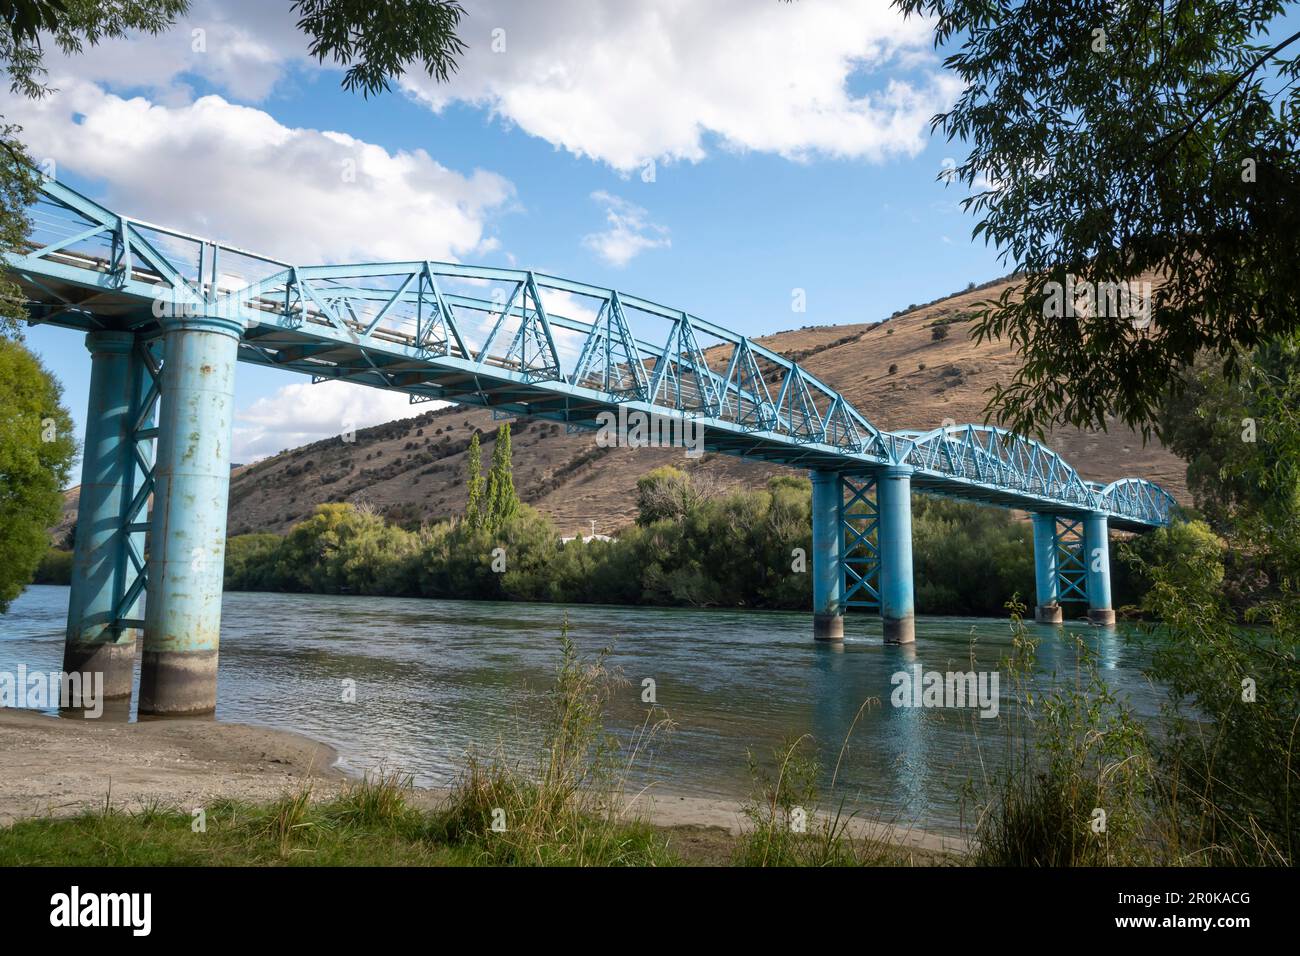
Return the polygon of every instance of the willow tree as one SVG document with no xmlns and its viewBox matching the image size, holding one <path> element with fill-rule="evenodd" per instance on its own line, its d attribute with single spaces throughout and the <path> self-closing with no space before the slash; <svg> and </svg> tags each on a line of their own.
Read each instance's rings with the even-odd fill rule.
<svg viewBox="0 0 1300 956">
<path fill-rule="evenodd" d="M 1149 433 L 1168 389 L 1178 390 L 1182 374 L 1203 352 L 1234 378 L 1241 358 L 1262 342 L 1300 328 L 1300 284 L 1294 280 L 1300 255 L 1300 178 L 1297 34 L 1281 0 L 893 0 L 903 12 L 930 18 L 947 67 L 965 86 L 953 108 L 934 117 L 934 127 L 970 149 L 965 160 L 944 175 L 972 190 L 963 205 L 979 218 L 973 234 L 994 245 L 1024 281 L 984 308 L 971 332 L 977 339 L 1002 338 L 1023 354 L 1023 366 L 1010 382 L 994 389 L 986 412 L 1032 434 L 1059 424 L 1105 428 L 1110 414 Z M 1088 291 L 1151 281 L 1150 310 L 1135 317 L 1098 307 Z M 1072 282 L 1086 307 L 1056 315 L 1052 298 Z"/>
</svg>

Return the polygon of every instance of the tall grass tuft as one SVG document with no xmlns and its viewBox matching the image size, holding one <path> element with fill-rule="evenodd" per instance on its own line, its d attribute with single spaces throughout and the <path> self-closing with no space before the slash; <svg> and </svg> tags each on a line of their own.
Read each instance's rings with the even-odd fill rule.
<svg viewBox="0 0 1300 956">
<path fill-rule="evenodd" d="M 750 798 L 741 808 L 749 824 L 739 843 L 734 858 L 735 865 L 767 867 L 776 866 L 862 866 L 901 862 L 907 855 L 889 843 L 889 827 L 875 821 L 875 826 L 861 826 L 856 813 L 845 813 L 843 798 L 833 809 L 826 809 L 819 788 L 820 764 L 814 740 L 807 733 L 774 748 L 770 768 L 763 765 L 752 752 L 746 753 L 753 789 Z M 841 745 L 829 789 L 834 793 L 839 770 L 855 726 L 867 708 L 879 701 L 872 697 L 862 703 Z"/>
<path fill-rule="evenodd" d="M 287 857 L 296 849 L 296 845 L 304 840 L 325 824 L 312 813 L 313 790 L 309 785 L 288 794 L 251 816 L 244 826 L 254 842 L 270 842 L 275 845 L 281 858 Z"/>
<path fill-rule="evenodd" d="M 969 783 L 966 796 L 976 807 L 972 861 L 979 865 L 1056 867 L 1148 864 L 1157 862 L 1165 846 L 1162 803 L 1153 782 L 1154 767 L 1147 733 L 1125 703 L 1117 698 L 1102 677 L 1096 656 L 1077 635 L 1061 632 L 1063 640 L 1071 641 L 1075 664 L 1073 676 L 1053 674 L 1049 688 L 1039 693 L 1033 682 L 1038 645 L 1023 621 L 1025 606 L 1015 599 L 1007 605 L 1011 614 L 1012 652 L 1003 662 L 1015 704 L 1010 731 L 1004 736 L 1005 756 L 1001 771 L 977 785 Z"/>
<path fill-rule="evenodd" d="M 398 828 L 419 821 L 421 814 L 408 801 L 413 788 L 412 775 L 382 769 L 365 775 L 362 780 L 347 783 L 339 794 L 327 806 L 327 817 L 335 822 L 352 826 Z"/>
<path fill-rule="evenodd" d="M 626 682 L 606 668 L 608 649 L 589 660 L 581 656 L 569 636 L 567 622 L 560 637 L 561 658 L 541 715 L 542 735 L 537 753 L 522 760 L 511 760 L 502 751 L 487 759 L 471 754 L 443 809 L 436 815 L 430 831 L 433 839 L 476 849 L 481 862 L 510 865 L 661 865 L 675 862 L 664 836 L 645 823 L 624 817 L 627 775 L 636 756 L 670 723 L 649 713 L 627 756 L 604 728 L 603 715 L 612 691 Z"/>
</svg>

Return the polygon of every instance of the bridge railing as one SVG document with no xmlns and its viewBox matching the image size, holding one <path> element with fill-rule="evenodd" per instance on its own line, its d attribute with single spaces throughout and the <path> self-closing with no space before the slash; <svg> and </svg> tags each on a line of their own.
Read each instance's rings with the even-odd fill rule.
<svg viewBox="0 0 1300 956">
<path fill-rule="evenodd" d="M 229 294 L 258 320 L 294 327 L 306 324 L 362 345 L 377 341 L 402 346 L 430 358 L 458 361 L 483 372 L 504 371 L 538 382 L 598 392 L 605 401 L 639 401 L 662 412 L 700 418 L 803 443 L 815 443 L 883 463 L 888 453 L 883 434 L 845 400 L 797 364 L 750 340 L 688 314 L 616 291 L 533 272 L 427 261 L 289 268 Z"/>
<path fill-rule="evenodd" d="M 1056 452 L 1037 441 L 996 426 L 965 424 L 944 427 L 923 433 L 907 433 L 910 441 L 902 450 L 898 460 L 920 470 L 1001 487 L 1035 496 L 1050 498 L 1089 509 L 1098 507 L 1097 495 L 1087 482 Z"/>
<path fill-rule="evenodd" d="M 695 418 L 770 441 L 806 445 L 844 456 L 846 470 L 892 464 L 1079 509 L 1098 510 L 1148 525 L 1168 522 L 1173 497 L 1149 481 L 1128 477 L 1104 486 L 1083 480 L 1057 453 L 1035 441 L 993 426 L 963 425 L 924 432 L 882 432 L 840 395 L 790 359 L 711 322 L 643 298 L 542 273 L 429 261 L 296 267 L 246 250 L 118 215 L 55 181 L 42 179 L 40 200 L 31 210 L 34 229 L 28 247 L 5 256 L 7 267 L 39 284 L 44 277 L 121 292 L 142 301 L 238 316 L 245 324 L 302 330 L 330 342 L 389 354 L 408 361 L 437 363 L 609 403 L 636 402 L 655 412 Z M 79 309 L 51 292 L 37 319 Z"/>
</svg>

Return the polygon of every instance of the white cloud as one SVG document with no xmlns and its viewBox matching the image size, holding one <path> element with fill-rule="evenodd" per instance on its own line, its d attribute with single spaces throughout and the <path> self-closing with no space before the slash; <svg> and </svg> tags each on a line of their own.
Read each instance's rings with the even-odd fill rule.
<svg viewBox="0 0 1300 956">
<path fill-rule="evenodd" d="M 271 395 L 260 398 L 237 412 L 233 438 L 232 457 L 234 461 L 248 463 L 274 454 L 286 448 L 299 446 L 366 427 L 416 415 L 446 403 L 432 403 L 413 409 L 406 394 L 386 391 L 345 382 L 327 382 L 316 384 L 297 382 L 280 388 Z"/>
<path fill-rule="evenodd" d="M 285 76 L 291 64 L 309 69 L 314 61 L 307 56 L 309 40 L 296 27 L 296 19 L 288 3 L 267 3 L 263 0 L 192 0 L 189 11 L 170 29 L 155 35 L 143 33 L 85 46 L 80 54 L 65 55 L 52 43 L 46 44 L 46 65 L 52 74 L 91 81 L 115 90 L 147 90 L 156 99 L 174 103 L 190 99 L 189 88 L 180 78 L 190 77 L 208 82 L 239 100 L 263 100 Z"/>
<path fill-rule="evenodd" d="M 789 4 L 771 0 L 659 0 L 650 4 L 615 0 L 475 0 L 462 20 L 460 34 L 468 48 L 452 81 L 440 85 L 414 64 L 399 86 L 436 110 L 458 101 L 488 109 L 504 122 L 572 153 L 630 171 L 650 159 L 701 161 L 713 140 L 729 149 L 767 152 L 798 160 L 821 156 L 875 161 L 920 152 L 929 137 L 929 118 L 957 98 L 961 83 L 941 68 L 931 48 L 931 23 L 921 18 L 906 19 L 885 0 L 807 0 Z M 122 91 L 148 89 L 155 100 L 175 104 L 189 99 L 189 79 L 207 81 L 238 101 L 256 101 L 303 73 L 331 84 L 341 75 L 307 57 L 308 39 L 297 29 L 289 5 L 239 0 L 197 0 L 187 17 L 161 36 L 108 41 L 70 60 L 51 53 L 51 68 Z M 193 29 L 204 29 L 206 51 L 193 52 Z M 493 52 L 493 32 L 504 31 L 505 51 Z"/>
<path fill-rule="evenodd" d="M 135 217 L 198 233 L 294 263 L 416 259 L 453 259 L 494 249 L 496 240 L 485 235 L 485 220 L 514 194 L 509 180 L 481 169 L 467 175 L 446 168 L 423 150 L 391 152 L 343 133 L 284 126 L 268 113 L 211 95 L 187 105 L 163 106 L 142 97 L 125 99 L 87 82 L 67 79 L 59 93 L 41 101 L 14 99 L 3 107 L 7 118 L 22 125 L 33 156 L 107 184 L 99 197 L 107 205 Z"/>
<path fill-rule="evenodd" d="M 552 0 L 524 5 L 501 0 L 479 0 L 461 25 L 469 49 L 450 84 L 438 84 L 417 72 L 406 76 L 402 86 L 437 110 L 458 99 L 487 107 L 507 122 L 571 152 L 629 170 L 652 158 L 701 160 L 710 136 L 730 149 L 772 152 L 795 160 L 823 156 L 874 160 L 918 153 L 926 144 L 930 117 L 957 97 L 959 82 L 942 72 L 930 51 L 931 25 L 918 17 L 906 20 L 884 0 L 823 0 L 790 4 L 764 0 L 662 0 L 656 3 L 628 3 L 624 0 Z M 493 52 L 492 30 L 504 30 L 505 51 Z"/>
<path fill-rule="evenodd" d="M 608 229 L 586 235 L 582 243 L 606 262 L 621 268 L 637 255 L 646 250 L 671 246 L 667 228 L 648 221 L 646 209 L 603 191 L 596 191 L 590 197 L 604 207 Z"/>
</svg>

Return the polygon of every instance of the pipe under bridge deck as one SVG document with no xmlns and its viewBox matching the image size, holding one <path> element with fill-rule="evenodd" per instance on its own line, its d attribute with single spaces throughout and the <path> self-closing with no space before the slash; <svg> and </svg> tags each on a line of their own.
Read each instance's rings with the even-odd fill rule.
<svg viewBox="0 0 1300 956">
<path fill-rule="evenodd" d="M 810 470 L 813 480 L 813 603 L 815 637 L 840 641 L 847 607 L 878 608 L 887 641 L 914 640 L 910 499 L 913 491 L 1023 510 L 1033 515 L 1039 621 L 1060 621 L 1062 602 L 1081 602 L 1094 622 L 1111 623 L 1108 529 L 1138 531 L 1168 524 L 1175 501 L 1165 490 L 1137 476 L 1093 483 L 1047 446 L 1000 428 L 971 424 L 921 431 L 882 431 L 799 364 L 718 325 L 647 299 L 536 272 L 427 261 L 299 266 L 120 215 L 51 180 L 41 180 L 28 246 L 5 255 L 4 266 L 26 291 L 30 321 L 82 330 L 92 365 L 64 669 L 103 671 L 109 693 L 129 696 L 137 643 L 142 643 L 141 713 L 160 715 L 202 714 L 214 710 L 236 361 L 408 393 L 412 402 L 452 401 L 594 429 L 621 413 L 639 412 L 701 430 L 703 449 Z"/>
</svg>

